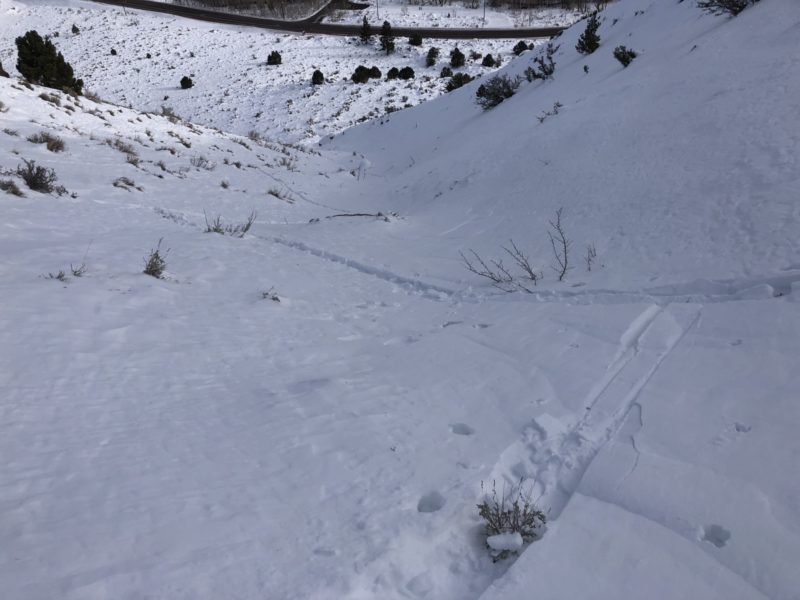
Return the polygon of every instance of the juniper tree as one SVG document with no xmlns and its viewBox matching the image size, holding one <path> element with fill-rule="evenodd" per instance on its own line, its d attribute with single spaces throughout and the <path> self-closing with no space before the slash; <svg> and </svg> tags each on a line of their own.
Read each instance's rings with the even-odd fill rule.
<svg viewBox="0 0 800 600">
<path fill-rule="evenodd" d="M 390 23 L 388 21 L 384 21 L 381 29 L 380 40 L 381 49 L 388 55 L 395 51 L 395 44 L 394 37 Z"/>
<path fill-rule="evenodd" d="M 698 7 L 712 14 L 728 14 L 732 16 L 736 16 L 746 8 L 751 5 L 756 3 L 760 0 L 698 0 Z"/>
<path fill-rule="evenodd" d="M 439 56 L 439 48 L 435 47 L 431 47 L 428 52 L 426 56 L 426 66 L 431 67 L 435 65 L 437 60 Z"/>
<path fill-rule="evenodd" d="M 512 49 L 513 53 L 518 56 L 523 52 L 529 49 L 529 47 L 527 43 L 523 41 L 519 41 Z"/>
<path fill-rule="evenodd" d="M 622 67 L 627 67 L 638 55 L 634 50 L 630 49 L 623 45 L 616 47 L 613 53 L 614 57 L 624 66 Z"/>
<path fill-rule="evenodd" d="M 362 24 L 359 35 L 361 43 L 365 45 L 369 44 L 372 38 L 372 29 L 368 21 L 366 15 L 363 18 Z"/>
<path fill-rule="evenodd" d="M 56 49 L 52 42 L 48 39 L 43 39 L 36 31 L 32 30 L 15 40 L 18 52 L 17 70 L 29 82 L 56 89 L 73 91 L 79 95 L 82 91 L 83 83 L 82 79 L 75 79 L 72 67 Z"/>
<path fill-rule="evenodd" d="M 457 46 L 450 52 L 450 63 L 451 67 L 455 68 L 462 67 L 465 63 L 465 55 L 461 52 Z"/>
<path fill-rule="evenodd" d="M 600 38 L 597 32 L 600 24 L 596 13 L 593 13 L 589 18 L 584 32 L 580 37 L 576 46 L 576 49 L 579 53 L 587 55 L 592 53 L 598 49 L 600 44 Z"/>
</svg>

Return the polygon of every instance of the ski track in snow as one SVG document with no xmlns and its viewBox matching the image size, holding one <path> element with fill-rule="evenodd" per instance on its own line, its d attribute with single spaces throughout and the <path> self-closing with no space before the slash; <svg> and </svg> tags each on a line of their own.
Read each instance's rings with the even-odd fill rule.
<svg viewBox="0 0 800 600">
<path fill-rule="evenodd" d="M 569 428 L 546 415 L 532 422 L 524 432 L 522 438 L 507 448 L 501 456 L 492 474 L 492 480 L 499 481 L 507 488 L 518 485 L 531 490 L 538 506 L 547 513 L 549 522 L 558 519 L 579 487 L 583 477 L 602 448 L 617 436 L 632 411 L 638 410 L 640 420 L 643 408 L 637 399 L 663 363 L 700 320 L 703 306 L 698 306 L 687 325 L 683 325 L 669 312 L 669 305 L 651 305 L 633 320 L 621 335 L 617 353 L 610 362 L 604 375 L 589 391 L 584 400 L 585 414 Z M 631 434 L 631 443 L 637 456 L 634 434 Z M 647 345 L 647 352 L 642 347 L 643 343 Z M 626 477 L 636 468 L 635 464 Z"/>
</svg>

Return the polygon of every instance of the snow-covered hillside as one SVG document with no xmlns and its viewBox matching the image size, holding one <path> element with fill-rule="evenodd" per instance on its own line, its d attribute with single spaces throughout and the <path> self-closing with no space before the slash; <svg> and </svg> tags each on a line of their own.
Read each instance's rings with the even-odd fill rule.
<svg viewBox="0 0 800 600">
<path fill-rule="evenodd" d="M 318 137 L 339 132 L 352 125 L 442 95 L 447 80 L 438 76 L 456 45 L 468 56 L 473 51 L 509 60 L 516 40 L 425 41 L 423 47 L 408 46 L 406 38 L 396 38 L 397 51 L 388 57 L 380 51 L 377 36 L 369 47 L 359 44 L 355 38 L 331 36 L 307 36 L 205 23 L 138 11 L 123 10 L 90 2 L 47 3 L 0 0 L 0 14 L 4 34 L 0 40 L 0 61 L 12 69 L 16 61 L 15 37 L 33 28 L 43 35 L 59 36 L 53 40 L 86 83 L 87 88 L 107 101 L 148 111 L 159 111 L 165 106 L 195 122 L 243 134 L 253 130 L 271 138 L 289 142 L 316 141 Z M 360 86 L 349 79 L 359 64 L 379 67 L 384 77 Z M 385 80 L 389 68 L 410 66 L 416 71 L 414 80 Z M 481 66 L 481 60 L 468 60 L 462 71 L 475 75 L 490 73 L 495 69 Z M 434 67 L 425 67 L 425 55 L 431 46 L 439 47 L 441 56 Z M 311 86 L 311 75 L 319 68 L 327 79 L 327 85 Z M 274 50 L 282 54 L 282 65 L 266 67 L 267 56 Z M 182 76 L 190 76 L 196 85 L 190 90 L 180 90 L 179 82 Z M 72 24 L 78 25 L 80 34 L 72 34 Z"/>
<path fill-rule="evenodd" d="M 691 1 L 622 0 L 601 13 L 601 49 L 586 58 L 574 50 L 581 23 L 559 36 L 554 80 L 521 83 L 517 94 L 488 112 L 474 104 L 477 82 L 417 107 L 359 126 L 312 149 L 258 140 L 0 79 L 0 182 L 18 185 L 25 197 L 0 192 L 0 387 L 0 585 L 9 598 L 312 599 L 549 600 L 643 598 L 793 599 L 800 588 L 800 486 L 795 475 L 800 454 L 800 204 L 800 6 L 793 0 L 763 0 L 734 19 L 704 15 Z M 477 509 L 482 487 L 510 486 L 522 480 L 549 518 L 545 534 L 515 557 L 492 562 Z M 511 237 L 544 276 L 532 293 L 501 293 L 463 267 L 460 251 L 498 259 Z M 553 273 L 548 223 L 561 206 L 573 260 L 563 282 Z M 54 170 L 64 194 L 34 192 L 14 173 L 26 160 Z M 243 238 L 206 232 L 206 220 L 241 225 L 254 210 L 254 225 Z M 162 280 L 142 274 L 144 259 L 160 241 L 168 264 Z M 537 55 L 534 49 L 503 67 L 503 74 L 522 73 Z M 621 43 L 639 52 L 625 69 L 611 55 Z M 42 2 L 35 8 L 42 16 L 86 5 Z M 64 141 L 61 153 L 28 139 L 44 133 Z M 590 272 L 583 260 L 588 244 L 598 251 Z"/>
</svg>

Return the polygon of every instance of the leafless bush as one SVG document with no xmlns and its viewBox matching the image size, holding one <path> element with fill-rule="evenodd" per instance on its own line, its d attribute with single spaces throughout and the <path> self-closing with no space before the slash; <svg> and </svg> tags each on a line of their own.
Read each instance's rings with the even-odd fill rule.
<svg viewBox="0 0 800 600">
<path fill-rule="evenodd" d="M 0 180 L 0 190 L 19 197 L 24 197 L 24 193 L 20 189 L 14 181 L 9 179 L 10 180 Z"/>
<path fill-rule="evenodd" d="M 106 144 L 124 154 L 136 156 L 137 152 L 133 146 L 119 138 L 107 138 L 105 141 Z"/>
<path fill-rule="evenodd" d="M 87 271 L 87 267 L 85 263 L 81 263 L 77 268 L 70 263 L 70 270 L 73 276 L 78 277 L 82 277 L 85 272 Z"/>
<path fill-rule="evenodd" d="M 198 169 L 209 170 L 209 171 L 213 170 L 216 166 L 215 164 L 205 157 L 201 155 L 198 155 L 191 158 L 190 161 L 191 165 Z"/>
<path fill-rule="evenodd" d="M 567 238 L 563 227 L 562 220 L 563 208 L 559 208 L 556 212 L 556 218 L 555 222 L 551 221 L 549 222 L 551 229 L 548 233 L 555 259 L 555 263 L 552 268 L 557 272 L 559 281 L 563 281 L 566 274 L 569 269 L 569 252 L 571 245 L 571 241 Z"/>
<path fill-rule="evenodd" d="M 219 215 L 210 222 L 204 210 L 204 214 L 206 227 L 206 233 L 215 233 L 223 235 L 228 235 L 241 238 L 250 230 L 257 217 L 256 211 L 252 210 L 246 221 L 239 224 L 224 224 L 221 216 Z"/>
<path fill-rule="evenodd" d="M 59 270 L 56 274 L 51 272 L 46 275 L 43 275 L 44 278 L 47 279 L 57 280 L 62 282 L 66 282 L 67 280 L 66 274 L 63 270 Z"/>
<path fill-rule="evenodd" d="M 589 272 L 592 270 L 592 267 L 597 257 L 596 249 L 594 243 L 587 245 L 586 262 L 586 267 Z"/>
<path fill-rule="evenodd" d="M 84 89 L 83 94 L 83 96 L 87 99 L 96 103 L 98 103 L 102 102 L 102 99 L 95 93 L 89 90 Z"/>
<path fill-rule="evenodd" d="M 283 156 L 278 160 L 278 165 L 285 168 L 290 171 L 296 171 L 296 164 L 294 158 L 288 158 Z"/>
<path fill-rule="evenodd" d="M 26 139 L 30 142 L 37 144 L 45 144 L 48 150 L 55 153 L 63 151 L 65 148 L 65 143 L 62 139 L 47 132 L 41 132 L 37 134 L 33 134 Z"/>
<path fill-rule="evenodd" d="M 537 117 L 540 124 L 544 122 L 548 117 L 557 115 L 563 106 L 560 102 L 555 102 L 553 107 L 550 111 L 546 111 Z"/>
<path fill-rule="evenodd" d="M 139 191 L 144 191 L 141 186 L 137 186 L 133 180 L 127 177 L 122 176 L 113 181 L 112 186 L 116 187 L 131 191 L 131 188 L 135 189 Z"/>
<path fill-rule="evenodd" d="M 490 259 L 488 263 L 473 250 L 469 250 L 472 256 L 471 260 L 462 252 L 461 257 L 466 269 L 473 273 L 489 280 L 494 287 L 506 292 L 522 291 L 533 294 L 533 289 L 542 278 L 543 274 L 535 270 L 528 257 L 518 247 L 512 238 L 509 242 L 510 247 L 503 246 L 502 248 L 512 259 L 522 273 L 518 275 L 513 274 L 504 264 L 502 259 Z"/>
<path fill-rule="evenodd" d="M 145 258 L 145 266 L 143 273 L 159 279 L 162 277 L 167 265 L 165 257 L 169 250 L 165 251 L 163 257 L 161 253 L 160 248 L 163 238 L 158 241 L 157 248 L 152 250 L 149 256 Z"/>
<path fill-rule="evenodd" d="M 22 178 L 31 190 L 46 193 L 51 193 L 58 190 L 54 184 L 57 180 L 57 176 L 54 170 L 36 165 L 35 161 L 28 161 L 23 158 L 24 168 L 21 164 L 17 168 L 16 174 Z"/>
<path fill-rule="evenodd" d="M 494 481 L 490 493 L 485 492 L 482 502 L 477 505 L 479 516 L 485 521 L 485 530 L 487 537 L 503 534 L 518 533 L 525 543 L 540 537 L 542 526 L 546 524 L 546 516 L 544 512 L 538 509 L 532 498 L 532 490 L 524 491 L 521 482 L 506 492 L 505 485 L 499 498 Z M 493 559 L 499 560 L 507 557 L 512 552 L 508 550 L 497 551 L 492 550 Z M 483 491 L 483 482 L 480 487 Z"/>
<path fill-rule="evenodd" d="M 264 292 L 262 292 L 262 299 L 268 299 L 279 303 L 280 299 L 278 295 L 274 291 L 274 287 L 273 287 L 268 290 Z"/>
<path fill-rule="evenodd" d="M 10 136 L 17 137 L 19 136 L 19 131 L 8 128 L 4 128 L 3 131 L 5 134 Z"/>
<path fill-rule="evenodd" d="M 61 103 L 60 99 L 57 95 L 53 94 L 45 93 L 40 93 L 39 98 L 56 106 L 60 107 Z"/>
<path fill-rule="evenodd" d="M 180 116 L 176 114 L 172 108 L 167 106 L 161 106 L 161 115 L 167 118 L 171 123 L 176 124 L 182 120 Z"/>
</svg>

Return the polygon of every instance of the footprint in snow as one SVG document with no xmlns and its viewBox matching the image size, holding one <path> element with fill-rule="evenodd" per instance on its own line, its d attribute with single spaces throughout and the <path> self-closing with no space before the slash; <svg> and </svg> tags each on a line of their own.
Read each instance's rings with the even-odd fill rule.
<svg viewBox="0 0 800 600">
<path fill-rule="evenodd" d="M 433 491 L 422 496 L 418 502 L 417 509 L 419 513 L 431 513 L 439 511 L 445 505 L 446 501 L 445 497 L 437 491 Z"/>
<path fill-rule="evenodd" d="M 450 425 L 450 429 L 453 434 L 467 436 L 473 435 L 475 432 L 475 430 L 467 424 L 458 422 Z"/>
<path fill-rule="evenodd" d="M 701 533 L 700 541 L 704 541 L 713 544 L 715 547 L 720 548 L 726 546 L 731 537 L 731 532 L 720 526 L 721 525 L 712 524 L 703 527 Z"/>
</svg>

